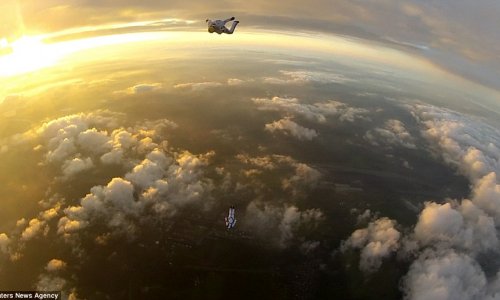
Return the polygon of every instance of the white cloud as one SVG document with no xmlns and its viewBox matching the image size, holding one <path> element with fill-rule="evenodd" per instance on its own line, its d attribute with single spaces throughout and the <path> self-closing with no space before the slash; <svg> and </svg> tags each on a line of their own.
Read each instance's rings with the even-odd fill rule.
<svg viewBox="0 0 500 300">
<path fill-rule="evenodd" d="M 433 299 L 439 300 L 474 299 L 485 299 L 487 281 L 484 273 L 481 268 L 474 259 L 464 254 L 458 253 L 452 250 L 438 252 L 432 251 L 427 251 L 420 255 L 418 259 L 413 262 L 407 275 L 405 276 L 403 288 L 407 298 L 416 300 Z"/>
<path fill-rule="evenodd" d="M 303 163 L 294 162 L 292 163 L 295 169 L 295 173 L 290 177 L 282 180 L 282 186 L 284 190 L 291 191 L 294 196 L 300 193 L 304 187 L 308 188 L 312 188 L 316 186 L 319 181 L 321 177 L 321 173 L 315 169 Z"/>
<path fill-rule="evenodd" d="M 155 148 L 145 155 L 145 159 L 138 163 L 122 178 L 118 177 L 113 179 L 105 186 L 96 186 L 80 201 L 80 205 L 69 207 L 63 210 L 65 215 L 59 220 L 58 229 L 59 234 L 70 234 L 81 230 L 99 220 L 106 219 L 109 228 L 127 231 L 134 227 L 134 219 L 151 209 L 156 213 L 172 215 L 178 209 L 184 206 L 197 203 L 203 200 L 202 205 L 208 205 L 209 194 L 213 188 L 211 180 L 204 178 L 203 169 L 207 166 L 209 158 L 215 154 L 210 152 L 203 155 L 194 155 L 188 152 L 184 152 L 176 155 L 167 153 L 162 150 Z M 134 235 L 133 229 L 127 234 Z"/>
<path fill-rule="evenodd" d="M 43 274 L 39 276 L 38 281 L 36 284 L 36 290 L 39 291 L 61 291 L 65 288 L 67 283 L 66 280 L 60 277 Z"/>
<path fill-rule="evenodd" d="M 260 175 L 264 172 L 278 171 L 285 166 L 288 169 L 292 168 L 293 172 L 290 176 L 280 174 L 279 176 L 284 177 L 281 182 L 282 190 L 288 192 L 294 196 L 302 195 L 305 189 L 315 188 L 321 177 L 321 173 L 317 170 L 304 163 L 298 162 L 289 156 L 277 155 L 269 155 L 257 157 L 251 157 L 244 154 L 240 154 L 236 156 L 239 161 L 250 166 L 250 170 L 244 170 L 243 173 L 247 175 Z"/>
<path fill-rule="evenodd" d="M 49 208 L 39 213 L 39 218 L 42 220 L 48 221 L 58 216 L 60 208 L 60 203 L 56 203 L 55 205 L 54 203 L 54 207 Z"/>
<path fill-rule="evenodd" d="M 458 169 L 473 182 L 474 182 L 491 172 L 500 173 L 500 133 L 497 129 L 477 119 L 460 114 L 453 111 L 432 106 L 422 105 L 416 105 L 410 108 L 417 119 L 424 127 L 423 134 L 436 148 L 436 152 L 448 163 Z"/>
<path fill-rule="evenodd" d="M 500 185 L 497 178 L 500 173 L 500 131 L 476 118 L 445 109 L 427 105 L 414 105 L 408 107 L 422 128 L 422 133 L 429 143 L 434 154 L 470 180 L 471 192 L 469 199 L 455 200 L 448 199 L 445 203 L 427 202 L 424 207 L 413 230 L 402 239 L 401 255 L 409 258 L 416 257 L 403 281 L 404 291 L 408 299 L 494 299 L 500 295 L 499 277 L 487 277 L 477 258 L 487 254 L 492 260 L 500 257 L 499 245 L 500 207 Z M 350 246 L 359 248 L 366 243 L 368 232 L 354 232 L 349 241 Z"/>
<path fill-rule="evenodd" d="M 50 272 L 54 272 L 58 271 L 63 270 L 65 269 L 67 264 L 63 261 L 58 259 L 51 259 L 47 264 L 45 268 L 46 271 Z"/>
<path fill-rule="evenodd" d="M 240 85 L 244 83 L 245 83 L 245 81 L 240 79 L 234 78 L 230 78 L 227 80 L 227 84 L 230 86 L 235 86 Z"/>
<path fill-rule="evenodd" d="M 8 253 L 9 246 L 11 242 L 11 241 L 7 234 L 3 233 L 1 233 L 0 236 L 0 252 L 4 253 L 4 254 Z"/>
<path fill-rule="evenodd" d="M 319 102 L 312 104 L 303 104 L 296 98 L 290 98 L 275 97 L 271 98 L 252 98 L 253 102 L 258 105 L 259 109 L 264 110 L 284 112 L 290 115 L 303 117 L 311 121 L 322 123 L 326 122 L 328 116 L 334 117 L 343 122 L 353 122 L 358 119 L 363 120 L 370 120 L 367 116 L 369 112 L 368 110 L 361 108 L 356 108 L 348 106 L 347 104 L 331 100 L 324 102 Z"/>
<path fill-rule="evenodd" d="M 353 122 L 357 120 L 371 120 L 368 116 L 370 112 L 368 109 L 352 107 L 344 103 L 334 100 L 330 100 L 326 102 L 315 103 L 314 105 L 318 111 L 322 113 L 327 116 L 333 116 L 337 117 L 341 121 Z"/>
<path fill-rule="evenodd" d="M 253 102 L 259 106 L 259 109 L 264 110 L 279 111 L 291 114 L 300 116 L 312 121 L 320 122 L 321 123 L 326 121 L 325 117 L 322 113 L 317 111 L 317 110 L 314 106 L 306 104 L 301 104 L 297 98 L 288 98 L 275 97 L 271 98 L 252 98 Z"/>
<path fill-rule="evenodd" d="M 108 132 L 104 131 L 99 131 L 95 128 L 91 128 L 79 133 L 77 137 L 77 145 L 84 151 L 96 154 L 101 154 L 110 151 L 112 147 L 112 142 Z"/>
<path fill-rule="evenodd" d="M 24 230 L 21 235 L 21 240 L 24 241 L 28 241 L 36 237 L 36 236 L 41 234 L 46 235 L 49 229 L 49 228 L 44 220 L 40 220 L 36 218 L 32 218 L 34 219 L 31 219 L 28 225 Z"/>
<path fill-rule="evenodd" d="M 306 128 L 296 123 L 289 118 L 285 118 L 265 125 L 265 130 L 272 133 L 278 131 L 282 131 L 286 134 L 289 134 L 294 137 L 300 140 L 309 140 L 309 141 L 318 136 L 317 132 L 313 129 Z"/>
<path fill-rule="evenodd" d="M 281 78 L 275 77 L 267 77 L 263 78 L 264 83 L 285 85 L 296 84 L 303 84 L 312 82 L 325 83 L 343 83 L 355 81 L 354 79 L 349 78 L 344 75 L 340 74 L 336 74 L 332 72 L 319 72 L 300 70 L 302 71 L 289 71 L 281 70 L 280 73 L 285 76 Z"/>
<path fill-rule="evenodd" d="M 416 149 L 414 139 L 407 130 L 403 123 L 398 120 L 393 119 L 386 121 L 383 128 L 376 128 L 367 132 L 365 135 L 365 139 L 369 141 L 373 145 L 377 146 L 384 145 L 395 146 L 399 146 L 411 149 Z"/>
<path fill-rule="evenodd" d="M 127 90 L 129 93 L 138 94 L 156 91 L 161 89 L 162 88 L 162 84 L 160 83 L 145 83 L 143 84 L 139 84 L 132 87 Z"/>
<path fill-rule="evenodd" d="M 383 259 L 388 257 L 400 248 L 400 239 L 401 233 L 395 228 L 397 224 L 396 221 L 386 218 L 381 218 L 369 223 L 368 227 L 354 231 L 348 240 L 343 244 L 342 249 L 345 250 L 349 248 L 361 249 L 361 253 L 359 266 L 362 271 L 369 273 L 376 271 L 381 265 Z"/>
<path fill-rule="evenodd" d="M 205 90 L 209 88 L 219 87 L 223 85 L 222 83 L 216 82 L 200 82 L 196 83 L 183 83 L 177 84 L 173 86 L 175 89 L 179 89 L 197 91 L 201 91 Z"/>
<path fill-rule="evenodd" d="M 93 168 L 94 166 L 93 162 L 92 162 L 91 158 L 88 157 L 84 159 L 78 158 L 74 158 L 70 160 L 65 161 L 61 167 L 63 175 L 63 179 L 66 180 L 80 173 L 88 170 Z"/>
<path fill-rule="evenodd" d="M 299 231 L 306 229 L 311 229 L 316 228 L 319 223 L 324 219 L 323 213 L 318 209 L 308 209 L 301 212 L 296 206 L 290 205 L 276 206 L 258 201 L 252 201 L 246 208 L 245 216 L 243 222 L 245 226 L 253 228 L 255 233 L 275 243 L 277 246 L 285 248 L 299 235 L 304 233 Z"/>
</svg>

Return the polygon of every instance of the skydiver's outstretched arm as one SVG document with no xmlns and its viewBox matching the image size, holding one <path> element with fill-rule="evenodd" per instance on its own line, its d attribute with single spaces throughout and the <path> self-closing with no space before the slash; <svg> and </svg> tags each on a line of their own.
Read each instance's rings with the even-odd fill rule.
<svg viewBox="0 0 500 300">
<path fill-rule="evenodd" d="M 232 24 L 231 28 L 229 29 L 228 29 L 225 27 L 223 27 L 223 29 L 224 33 L 228 34 L 232 34 L 234 31 L 239 22 L 240 21 L 234 21 Z"/>
</svg>

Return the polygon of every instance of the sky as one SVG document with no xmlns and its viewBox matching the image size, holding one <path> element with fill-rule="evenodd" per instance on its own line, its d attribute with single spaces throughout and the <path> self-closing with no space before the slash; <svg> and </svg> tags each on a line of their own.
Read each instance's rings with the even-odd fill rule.
<svg viewBox="0 0 500 300">
<path fill-rule="evenodd" d="M 497 17 L 500 13 L 500 2 L 492 0 L 469 1 L 465 0 L 420 1 L 408 0 L 401 1 L 391 0 L 316 0 L 304 2 L 296 0 L 280 2 L 258 0 L 252 1 L 217 1 L 216 5 L 208 1 L 165 1 L 147 0 L 143 1 L 127 0 L 122 1 L 102 0 L 4 0 L 0 5 L 0 46 L 21 36 L 70 30 L 123 23 L 164 20 L 196 30 L 203 27 L 205 18 L 223 18 L 234 15 L 242 22 L 239 27 L 250 28 L 271 29 L 328 33 L 352 36 L 377 41 L 420 55 L 447 70 L 496 89 L 500 89 L 500 33 L 497 29 L 500 22 Z M 181 20 L 189 20 L 193 22 L 186 23 Z"/>
</svg>

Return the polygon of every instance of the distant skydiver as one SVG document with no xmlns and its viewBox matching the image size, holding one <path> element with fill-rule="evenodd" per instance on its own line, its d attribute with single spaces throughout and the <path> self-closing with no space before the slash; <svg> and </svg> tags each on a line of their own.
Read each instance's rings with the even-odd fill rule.
<svg viewBox="0 0 500 300">
<path fill-rule="evenodd" d="M 206 19 L 206 20 L 208 27 L 208 32 L 212 33 L 215 32 L 219 34 L 225 33 L 228 34 L 232 34 L 234 31 L 239 22 L 240 21 L 234 21 L 236 17 L 231 17 L 231 18 L 224 20 L 218 20 L 212 21 L 214 20 Z M 225 24 L 230 21 L 233 21 L 231 28 L 230 29 L 226 29 Z"/>
<path fill-rule="evenodd" d="M 234 228 L 235 225 L 237 220 L 235 218 L 235 210 L 234 206 L 232 206 L 229 208 L 229 212 L 228 217 L 225 217 L 225 223 L 227 228 L 229 229 Z"/>
</svg>

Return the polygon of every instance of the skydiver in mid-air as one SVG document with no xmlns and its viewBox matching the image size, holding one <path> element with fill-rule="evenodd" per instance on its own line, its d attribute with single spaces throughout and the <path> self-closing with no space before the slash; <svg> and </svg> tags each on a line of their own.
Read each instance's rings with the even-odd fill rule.
<svg viewBox="0 0 500 300">
<path fill-rule="evenodd" d="M 231 206 L 229 209 L 228 217 L 225 217 L 225 223 L 227 228 L 229 229 L 234 228 L 235 225 L 237 220 L 235 218 L 235 210 L 234 206 Z"/>
<path fill-rule="evenodd" d="M 214 20 L 206 19 L 206 20 L 208 27 L 208 32 L 212 33 L 215 32 L 219 34 L 225 33 L 228 34 L 232 34 L 234 31 L 239 22 L 240 21 L 234 21 L 236 17 L 231 17 L 231 18 L 224 20 Z M 226 28 L 225 25 L 228 21 L 233 21 L 232 25 L 230 29 Z"/>
</svg>

